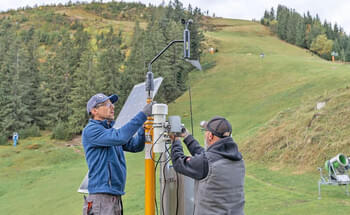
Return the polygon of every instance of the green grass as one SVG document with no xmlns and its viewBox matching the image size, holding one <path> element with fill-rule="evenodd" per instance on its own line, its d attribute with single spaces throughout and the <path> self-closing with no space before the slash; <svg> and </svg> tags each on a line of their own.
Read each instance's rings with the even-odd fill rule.
<svg viewBox="0 0 350 215">
<path fill-rule="evenodd" d="M 258 160 L 248 159 L 250 151 L 245 151 L 242 142 L 252 137 L 278 113 L 289 108 L 296 108 L 308 100 L 348 85 L 350 78 L 350 65 L 327 62 L 301 49 L 286 43 L 271 35 L 266 28 L 256 23 L 238 20 L 212 19 L 213 25 L 219 26 L 215 32 L 206 32 L 205 35 L 219 51 L 213 55 L 206 53 L 201 60 L 208 70 L 191 74 L 195 136 L 202 141 L 202 135 L 199 131 L 199 122 L 210 118 L 215 115 L 221 115 L 227 117 L 233 125 L 233 137 L 244 152 L 242 156 L 246 157 L 247 171 L 245 188 L 246 198 L 246 215 L 255 214 L 346 214 L 350 212 L 349 199 L 340 187 L 323 187 L 323 200 L 317 200 L 317 188 L 318 172 L 298 172 L 297 167 L 292 164 L 287 167 L 278 163 L 262 163 Z M 47 133 L 42 137 L 23 140 L 17 148 L 10 146 L 0 146 L 0 214 L 81 214 L 82 202 L 82 195 L 76 192 L 87 170 L 81 146 L 66 147 L 65 143 L 57 143 L 49 138 Z M 136 154 L 126 153 L 128 170 L 126 192 L 124 197 L 125 213 L 135 215 L 144 213 L 144 152 Z M 168 106 L 170 115 L 180 115 L 186 126 L 190 129 L 189 98 L 187 93 Z M 262 51 L 266 55 L 263 60 L 259 56 Z"/>
<path fill-rule="evenodd" d="M 335 214 L 348 214 L 350 211 L 350 197 L 345 195 L 345 187 L 341 187 L 331 186 L 327 187 L 323 186 L 321 190 L 322 199 L 318 201 L 317 175 L 307 173 L 301 175 L 291 173 L 293 170 L 286 168 L 287 169 L 282 168 L 274 171 L 256 162 L 252 162 L 247 165 L 247 171 L 245 184 L 246 200 L 246 214 L 272 215 L 289 214 L 320 214 L 324 215 Z"/>
<path fill-rule="evenodd" d="M 2 146 L 0 151 L 1 163 L 0 210 L 7 214 L 81 214 L 82 200 L 82 195 L 75 192 L 86 172 L 86 166 L 83 156 L 72 148 L 68 148 L 63 144 L 56 144 L 52 142 L 41 141 L 34 141 L 30 143 L 26 142 L 16 148 L 9 146 Z M 302 174 L 294 173 L 292 169 L 272 169 L 256 162 L 248 162 L 246 167 L 247 171 L 245 182 L 246 206 L 245 210 L 246 214 L 264 214 L 268 215 L 279 214 L 293 214 L 297 213 L 304 214 L 322 214 L 326 215 L 332 212 L 343 214 L 350 211 L 350 201 L 342 187 L 322 187 L 322 199 L 318 201 L 317 186 L 318 174 L 306 173 Z M 144 214 L 144 180 L 143 153 L 133 154 L 127 153 L 128 175 L 126 193 L 124 199 L 125 214 Z M 31 144 L 42 145 L 39 149 L 33 150 L 25 148 Z M 12 153 L 16 155 L 7 156 Z M 55 161 L 60 158 L 60 162 Z"/>
<path fill-rule="evenodd" d="M 0 207 L 4 214 L 67 214 L 67 210 L 72 214 L 78 214 L 81 208 L 74 206 L 78 202 L 82 202 L 81 198 L 76 192 L 81 180 L 82 175 L 84 175 L 87 169 L 82 155 L 80 146 L 66 147 L 65 144 L 50 140 L 49 134 L 44 134 L 44 136 L 39 138 L 29 138 L 25 140 L 20 140 L 18 147 L 8 146 L 0 146 L 0 177 L 1 181 L 0 186 Z"/>
</svg>

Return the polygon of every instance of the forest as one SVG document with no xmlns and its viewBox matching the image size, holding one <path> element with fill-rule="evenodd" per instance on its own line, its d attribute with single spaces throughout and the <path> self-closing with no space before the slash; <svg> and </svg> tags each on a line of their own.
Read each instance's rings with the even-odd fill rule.
<svg viewBox="0 0 350 215">
<path fill-rule="evenodd" d="M 200 29 L 200 20 L 203 14 L 199 8 L 192 8 L 190 4 L 185 8 L 180 1 L 176 0 L 166 5 L 155 6 L 138 3 L 113 2 L 103 3 L 94 1 L 90 3 L 81 2 L 73 3 L 27 7 L 7 11 L 0 14 L 0 107 L 0 144 L 4 144 L 14 132 L 19 132 L 20 138 L 40 135 L 40 130 L 47 130 L 52 131 L 52 138 L 67 140 L 80 133 L 87 122 L 86 103 L 92 95 L 101 92 L 107 95 L 118 94 L 120 99 L 116 107 L 115 114 L 117 115 L 133 86 L 145 80 L 148 62 L 172 40 L 177 39 L 182 39 L 184 27 L 180 19 L 191 19 L 195 22 L 190 26 L 191 36 L 191 58 L 199 59 L 201 52 L 201 43 L 204 37 Z M 164 80 L 156 99 L 160 102 L 169 103 L 186 91 L 188 75 L 193 68 L 189 65 L 183 63 L 183 48 L 181 44 L 173 47 L 160 58 L 152 67 L 155 77 L 162 76 Z M 72 10 L 88 14 L 93 17 L 94 24 L 77 16 L 69 15 Z M 132 31 L 124 30 L 114 23 L 132 23 Z"/>
<path fill-rule="evenodd" d="M 262 25 L 269 26 L 272 32 L 276 33 L 279 38 L 287 42 L 300 47 L 305 48 L 325 59 L 331 60 L 333 55 L 336 61 L 346 62 L 350 62 L 350 37 L 346 33 L 343 28 L 336 23 L 333 24 L 324 20 L 323 24 L 317 13 L 314 17 L 308 12 L 305 14 L 301 15 L 294 10 L 282 5 L 278 5 L 276 12 L 274 8 L 270 10 L 265 10 L 264 15 L 260 21 Z"/>
</svg>

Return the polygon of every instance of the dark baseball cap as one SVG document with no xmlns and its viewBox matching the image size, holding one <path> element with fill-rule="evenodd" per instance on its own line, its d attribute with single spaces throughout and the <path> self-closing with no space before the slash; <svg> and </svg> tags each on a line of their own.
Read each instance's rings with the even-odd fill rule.
<svg viewBox="0 0 350 215">
<path fill-rule="evenodd" d="M 214 134 L 216 136 L 221 138 L 228 137 L 231 135 L 232 131 L 232 127 L 230 123 L 224 118 L 220 116 L 214 116 L 210 121 L 206 122 L 205 121 L 201 123 L 201 127 L 202 127 L 207 130 Z"/>
<path fill-rule="evenodd" d="M 92 108 L 93 108 L 98 104 L 102 103 L 108 100 L 110 100 L 112 104 L 118 101 L 118 96 L 114 94 L 110 96 L 107 96 L 101 93 L 98 93 L 90 98 L 87 104 L 87 110 L 88 114 L 90 113 Z"/>
</svg>

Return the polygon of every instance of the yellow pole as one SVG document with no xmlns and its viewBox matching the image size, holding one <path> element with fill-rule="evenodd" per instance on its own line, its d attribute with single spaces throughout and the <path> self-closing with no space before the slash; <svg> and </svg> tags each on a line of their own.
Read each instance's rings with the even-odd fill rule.
<svg viewBox="0 0 350 215">
<path fill-rule="evenodd" d="M 145 123 L 145 132 L 146 136 L 145 149 L 145 215 L 154 215 L 155 213 L 155 166 L 154 162 L 152 158 L 154 159 L 154 153 L 152 149 L 153 137 L 153 117 L 148 117 L 146 122 Z M 148 104 L 152 102 L 152 98 L 148 98 L 147 101 Z"/>
</svg>

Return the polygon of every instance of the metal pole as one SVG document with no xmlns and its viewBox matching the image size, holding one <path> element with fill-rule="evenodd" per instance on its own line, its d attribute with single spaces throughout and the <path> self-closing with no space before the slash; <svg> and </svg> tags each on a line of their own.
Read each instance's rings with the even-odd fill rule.
<svg viewBox="0 0 350 215">
<path fill-rule="evenodd" d="M 153 124 L 154 120 L 153 116 L 149 116 L 146 121 L 144 125 L 145 125 L 145 138 L 146 136 L 145 145 L 145 215 L 155 215 L 155 170 L 154 157 L 155 155 L 152 149 L 153 141 L 154 137 L 153 128 Z M 152 102 L 153 98 L 154 83 L 153 74 L 150 67 L 150 69 L 146 76 L 146 83 L 145 81 L 147 96 L 147 104 L 150 104 Z"/>
<path fill-rule="evenodd" d="M 149 68 L 149 70 L 151 70 L 151 66 L 153 63 L 154 62 L 166 51 L 169 47 L 175 43 L 182 43 L 185 41 L 181 40 L 174 40 L 172 41 L 164 48 L 163 49 L 159 54 L 158 52 L 158 55 L 153 58 L 150 62 L 148 66 Z"/>
<path fill-rule="evenodd" d="M 145 215 L 154 215 L 155 213 L 155 165 L 153 160 L 155 155 L 152 149 L 153 137 L 153 117 L 147 117 L 147 121 L 145 123 L 145 132 L 146 136 L 145 149 Z M 149 98 L 147 98 L 147 102 L 148 104 L 152 102 L 152 99 L 149 95 Z"/>
</svg>

